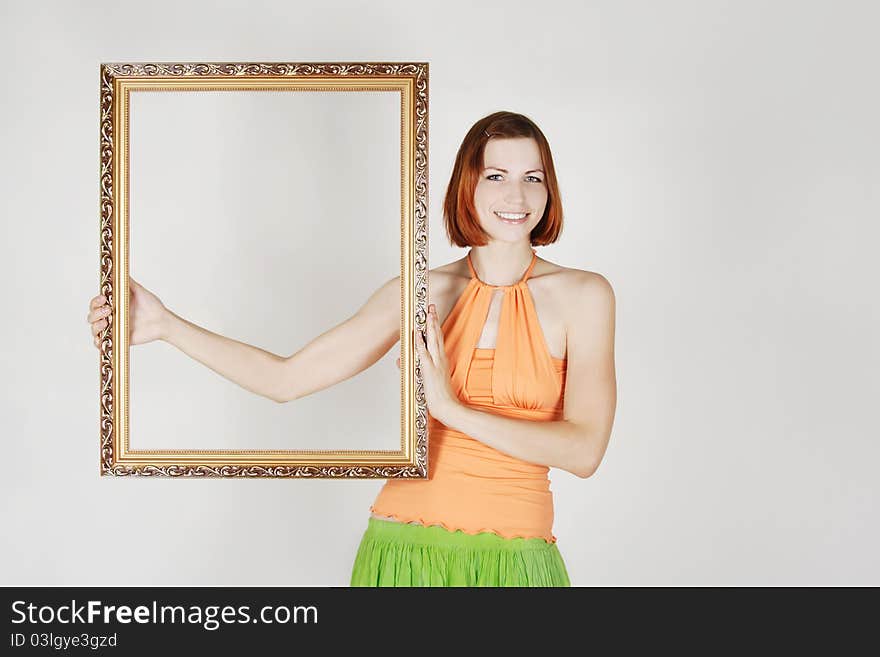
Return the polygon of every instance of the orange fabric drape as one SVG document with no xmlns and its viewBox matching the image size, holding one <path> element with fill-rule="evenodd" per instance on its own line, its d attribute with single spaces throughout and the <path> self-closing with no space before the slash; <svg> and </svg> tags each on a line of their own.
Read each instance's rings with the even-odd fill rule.
<svg viewBox="0 0 880 657">
<path fill-rule="evenodd" d="M 562 420 L 566 360 L 550 356 L 527 283 L 538 254 L 533 250 L 532 262 L 518 283 L 508 286 L 492 286 L 479 281 L 468 253 L 471 278 L 442 326 L 452 388 L 462 402 L 479 410 L 531 421 Z M 512 457 L 443 424 L 429 415 L 429 478 L 425 480 L 387 480 L 370 510 L 406 522 L 415 521 L 472 534 L 487 531 L 506 537 L 543 538 L 549 542 L 557 542 L 552 533 L 553 501 L 548 478 L 549 468 Z M 477 348 L 492 298 L 498 289 L 503 294 L 495 349 Z"/>
</svg>

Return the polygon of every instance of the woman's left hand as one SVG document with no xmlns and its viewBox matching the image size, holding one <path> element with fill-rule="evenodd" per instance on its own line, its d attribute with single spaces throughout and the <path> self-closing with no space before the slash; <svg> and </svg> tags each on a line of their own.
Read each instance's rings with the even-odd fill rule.
<svg viewBox="0 0 880 657">
<path fill-rule="evenodd" d="M 442 332 L 434 303 L 430 304 L 428 309 L 427 326 L 427 344 L 419 331 L 414 329 L 414 342 L 420 360 L 424 389 L 429 413 L 436 419 L 442 423 L 450 409 L 460 402 L 452 389 L 449 377 L 447 359 Z"/>
</svg>

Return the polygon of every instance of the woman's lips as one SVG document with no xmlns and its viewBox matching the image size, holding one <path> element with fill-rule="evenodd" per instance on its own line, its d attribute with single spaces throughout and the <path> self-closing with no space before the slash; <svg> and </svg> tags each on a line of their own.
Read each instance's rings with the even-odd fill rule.
<svg viewBox="0 0 880 657">
<path fill-rule="evenodd" d="M 502 213 L 508 215 L 519 215 L 524 214 L 523 218 L 516 219 L 510 218 L 506 218 L 502 216 L 496 210 L 494 213 L 502 222 L 510 224 L 519 224 L 523 223 L 527 220 L 529 216 L 529 212 L 523 213 Z"/>
</svg>

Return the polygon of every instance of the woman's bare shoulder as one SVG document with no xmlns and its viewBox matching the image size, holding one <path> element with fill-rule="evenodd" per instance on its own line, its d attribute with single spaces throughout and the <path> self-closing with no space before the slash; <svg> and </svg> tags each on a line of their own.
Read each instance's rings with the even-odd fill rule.
<svg viewBox="0 0 880 657">
<path fill-rule="evenodd" d="M 613 294 L 609 280 L 599 272 L 560 265 L 538 257 L 538 261 L 531 277 L 536 285 L 540 285 L 545 292 L 560 300 L 570 302 L 574 298 L 581 296 L 586 291 L 595 290 L 600 291 L 604 289 L 607 293 Z"/>
<path fill-rule="evenodd" d="M 431 289 L 443 290 L 463 284 L 466 284 L 470 277 L 469 270 L 466 265 L 466 257 L 464 257 L 429 270 L 429 280 L 428 284 Z"/>
</svg>

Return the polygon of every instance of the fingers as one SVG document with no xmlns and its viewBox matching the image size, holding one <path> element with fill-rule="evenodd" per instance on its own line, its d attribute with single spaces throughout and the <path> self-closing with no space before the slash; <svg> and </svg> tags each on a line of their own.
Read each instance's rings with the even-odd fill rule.
<svg viewBox="0 0 880 657">
<path fill-rule="evenodd" d="M 100 338 L 100 334 L 106 326 L 106 320 L 102 320 L 102 322 L 96 323 L 91 326 L 91 330 L 93 335 L 93 342 L 97 348 L 99 344 Z"/>
<path fill-rule="evenodd" d="M 101 319 L 91 324 L 91 331 L 93 335 L 96 335 L 106 327 L 109 323 L 108 319 Z"/>
<path fill-rule="evenodd" d="M 90 311 L 87 317 L 87 321 L 92 324 L 98 320 L 106 317 L 110 314 L 111 310 L 110 305 L 104 305 Z"/>
<path fill-rule="evenodd" d="M 105 303 L 108 301 L 104 295 L 98 295 L 92 298 L 89 305 L 90 311 L 87 317 L 87 321 L 90 325 L 90 330 L 93 337 L 93 343 L 98 348 L 100 341 L 100 333 L 109 325 L 109 316 L 111 312 L 111 307 Z"/>
<path fill-rule="evenodd" d="M 436 362 L 436 356 L 435 341 L 433 317 L 429 307 L 429 311 L 426 320 L 426 337 L 425 346 L 432 359 L 432 362 Z"/>
<path fill-rule="evenodd" d="M 424 338 L 422 334 L 415 326 L 413 329 L 413 340 L 415 347 L 416 354 L 420 360 L 424 361 L 428 356 Z"/>
<path fill-rule="evenodd" d="M 432 355 L 436 363 L 443 355 L 443 349 L 441 348 L 442 332 L 440 327 L 435 305 L 430 303 L 429 307 L 428 324 L 430 328 L 429 333 L 429 345 Z"/>
</svg>

